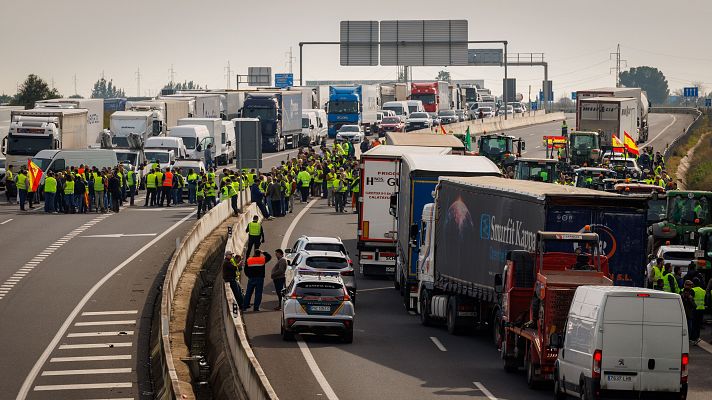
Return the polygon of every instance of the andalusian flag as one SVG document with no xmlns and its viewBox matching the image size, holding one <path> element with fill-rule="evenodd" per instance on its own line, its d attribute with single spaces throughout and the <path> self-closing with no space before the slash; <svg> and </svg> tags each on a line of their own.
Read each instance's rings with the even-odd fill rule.
<svg viewBox="0 0 712 400">
<path fill-rule="evenodd" d="M 30 192 L 36 192 L 38 187 L 39 187 L 40 181 L 43 175 L 43 171 L 30 159 L 28 159 L 28 167 L 27 165 L 29 183 L 28 187 Z"/>
<path fill-rule="evenodd" d="M 636 143 L 629 134 L 625 131 L 624 132 L 624 144 L 626 151 L 627 151 L 631 154 L 638 156 L 639 154 L 639 149 Z"/>
<path fill-rule="evenodd" d="M 471 151 L 471 135 L 469 125 L 466 130 L 465 140 L 465 144 L 467 151 Z"/>
<path fill-rule="evenodd" d="M 618 135 L 613 134 L 612 137 L 612 145 L 614 153 L 623 153 L 624 151 L 625 146 L 624 145 L 617 136 Z"/>
</svg>

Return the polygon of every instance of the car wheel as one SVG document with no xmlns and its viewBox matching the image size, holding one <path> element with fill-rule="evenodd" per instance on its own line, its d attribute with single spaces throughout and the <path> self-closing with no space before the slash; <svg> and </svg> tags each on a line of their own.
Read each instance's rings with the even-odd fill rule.
<svg viewBox="0 0 712 400">
<path fill-rule="evenodd" d="M 285 328 L 282 322 L 281 327 L 281 334 L 283 341 L 293 341 L 294 339 L 294 333 L 290 332 L 287 330 Z"/>
<path fill-rule="evenodd" d="M 345 343 L 349 344 L 353 342 L 353 329 L 348 329 L 343 335 L 342 333 L 341 340 L 344 344 Z"/>
</svg>

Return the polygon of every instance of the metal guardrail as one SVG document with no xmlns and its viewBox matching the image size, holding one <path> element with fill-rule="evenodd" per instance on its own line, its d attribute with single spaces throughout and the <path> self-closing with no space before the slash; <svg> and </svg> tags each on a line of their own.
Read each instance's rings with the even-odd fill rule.
<svg viewBox="0 0 712 400">
<path fill-rule="evenodd" d="M 684 133 L 673 140 L 663 153 L 665 159 L 669 158 L 681 145 L 687 141 L 692 133 L 700 124 L 703 119 L 702 117 L 702 112 L 696 109 L 692 108 L 684 108 L 684 112 L 679 113 L 689 114 L 692 112 L 689 110 L 694 110 L 696 115 L 692 123 L 685 129 Z M 683 108 L 673 108 L 679 110 Z M 668 110 L 671 108 L 667 108 L 664 110 Z"/>
</svg>

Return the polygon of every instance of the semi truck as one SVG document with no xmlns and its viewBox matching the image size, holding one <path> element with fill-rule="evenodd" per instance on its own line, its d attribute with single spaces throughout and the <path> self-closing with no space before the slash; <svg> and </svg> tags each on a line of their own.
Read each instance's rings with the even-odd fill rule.
<svg viewBox="0 0 712 400">
<path fill-rule="evenodd" d="M 599 137 L 601 148 L 605 150 L 612 150 L 612 136 L 616 135 L 622 142 L 624 138 L 624 133 L 628 133 L 634 140 L 639 141 L 637 130 L 638 100 L 631 98 L 597 97 L 592 97 L 576 101 L 580 108 L 580 112 L 577 116 L 577 130 L 582 131 L 586 131 L 599 132 Z"/>
<path fill-rule="evenodd" d="M 358 85 L 354 86 L 330 86 L 329 91 L 329 100 L 327 104 L 328 124 L 328 133 L 329 137 L 334 138 L 338 130 L 344 125 L 358 125 L 363 127 L 365 133 L 370 133 L 371 125 L 377 123 L 377 113 L 381 104 L 379 96 L 380 91 L 378 85 Z"/>
<path fill-rule="evenodd" d="M 406 308 L 410 310 L 414 308 L 417 297 L 418 282 L 417 265 L 419 250 L 423 242 L 420 229 L 423 207 L 433 201 L 433 192 L 440 176 L 446 175 L 461 176 L 475 176 L 482 175 L 497 176 L 501 175 L 499 168 L 485 157 L 456 155 L 437 156 L 418 154 L 403 154 L 401 163 L 398 192 L 391 196 L 390 205 L 391 213 L 396 216 L 397 220 L 396 274 L 394 278 L 395 287 L 400 290 Z"/>
<path fill-rule="evenodd" d="M 464 93 L 465 100 L 468 110 L 471 106 L 479 101 L 479 97 L 477 91 L 477 85 L 462 85 L 461 88 Z"/>
<path fill-rule="evenodd" d="M 175 94 L 160 96 L 158 100 L 172 100 L 170 99 L 187 101 L 189 104 L 189 113 L 188 117 L 201 118 L 221 118 L 221 111 L 222 105 L 220 93 L 208 93 L 191 93 Z"/>
<path fill-rule="evenodd" d="M 622 87 L 620 88 L 608 87 L 595 89 L 576 91 L 576 108 L 577 122 L 581 112 L 581 108 L 583 105 L 581 101 L 594 97 L 605 97 L 628 98 L 633 98 L 637 100 L 637 125 L 639 134 L 638 137 L 638 142 L 647 142 L 649 133 L 648 118 L 649 108 L 650 104 L 645 91 L 640 88 L 630 88 Z M 632 136 L 632 132 L 628 133 Z M 576 129 L 579 129 L 578 124 Z"/>
<path fill-rule="evenodd" d="M 396 219 L 389 211 L 390 197 L 397 192 L 401 161 L 404 154 L 416 154 L 445 155 L 451 152 L 451 147 L 429 147 L 407 146 L 381 145 L 373 148 L 362 154 L 360 160 L 360 180 L 359 207 L 357 233 L 357 247 L 360 270 L 363 275 L 380 276 L 391 276 L 395 275 L 396 257 Z"/>
<path fill-rule="evenodd" d="M 436 116 L 440 110 L 447 110 L 451 109 L 451 103 L 449 86 L 448 82 L 442 81 L 437 81 L 433 82 L 411 82 L 411 93 L 409 99 L 412 100 L 422 100 L 425 110 L 432 116 Z"/>
<path fill-rule="evenodd" d="M 177 125 L 179 119 L 189 117 L 189 112 L 190 108 L 189 101 L 177 99 L 170 99 L 166 100 L 155 100 L 133 101 L 127 101 L 126 106 L 126 111 L 149 111 L 154 113 L 151 122 L 153 131 L 160 130 L 161 134 L 166 135 L 171 128 Z"/>
<path fill-rule="evenodd" d="M 496 341 L 500 340 L 502 332 L 500 298 L 495 286 L 495 276 L 502 273 L 512 251 L 520 250 L 535 252 L 537 248 L 537 231 L 567 232 L 583 232 L 586 227 L 599 236 L 602 250 L 608 261 L 609 277 L 619 286 L 643 286 L 646 260 L 646 199 L 587 189 L 539 182 L 514 180 L 497 177 L 463 177 L 441 176 L 435 192 L 435 201 L 422 206 L 422 224 L 414 229 L 414 237 L 423 237 L 418 256 L 416 293 L 421 320 L 425 323 L 446 322 L 451 333 L 467 328 L 491 329 Z"/>
<path fill-rule="evenodd" d="M 125 149 L 136 147 L 129 142 L 129 136 L 134 135 L 140 138 L 142 144 L 150 137 L 162 134 L 162 125 L 161 121 L 156 115 L 157 111 L 115 111 L 110 118 L 110 128 L 112 143 L 116 148 Z"/>
<path fill-rule="evenodd" d="M 26 166 L 28 159 L 34 157 L 40 150 L 78 150 L 87 148 L 87 109 L 61 108 L 41 108 L 28 110 L 16 110 L 11 112 L 11 122 L 8 134 L 2 144 L 2 153 L 6 155 L 6 164 L 14 167 L 16 172 L 20 166 Z"/>
<path fill-rule="evenodd" d="M 178 126 L 187 125 L 202 125 L 207 127 L 214 144 L 212 151 L 213 159 L 216 159 L 218 165 L 227 165 L 232 159 L 230 154 L 234 154 L 233 142 L 227 138 L 228 132 L 223 132 L 223 121 L 219 118 L 183 118 L 178 121 Z"/>
<path fill-rule="evenodd" d="M 44 108 L 64 108 L 87 109 L 87 137 L 86 141 L 88 145 L 99 144 L 100 135 L 104 128 L 104 99 L 77 99 L 61 98 L 59 99 L 53 99 L 43 100 L 35 102 L 35 109 Z"/>
<path fill-rule="evenodd" d="M 260 118 L 263 151 L 281 151 L 287 148 L 297 148 L 300 140 L 302 121 L 301 116 L 302 112 L 301 93 L 296 91 L 260 91 L 249 93 L 245 100 L 241 114 L 241 118 Z"/>
</svg>

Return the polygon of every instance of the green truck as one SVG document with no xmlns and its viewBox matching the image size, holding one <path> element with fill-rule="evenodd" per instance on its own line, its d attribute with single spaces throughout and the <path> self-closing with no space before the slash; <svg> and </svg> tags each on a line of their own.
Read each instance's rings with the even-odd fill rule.
<svg viewBox="0 0 712 400">
<path fill-rule="evenodd" d="M 476 155 L 484 156 L 499 166 L 504 167 L 514 164 L 517 158 L 521 156 L 522 151 L 525 150 L 525 142 L 520 138 L 500 133 L 497 134 L 486 134 L 482 135 L 477 138 L 477 145 L 478 151 Z"/>
<path fill-rule="evenodd" d="M 712 203 L 712 192 L 706 191 L 695 191 L 673 190 L 667 192 L 667 207 L 665 220 L 651 225 L 648 230 L 648 248 L 651 253 L 662 244 L 698 245 L 700 228 L 712 227 L 712 216 L 710 212 L 710 203 Z"/>
</svg>

